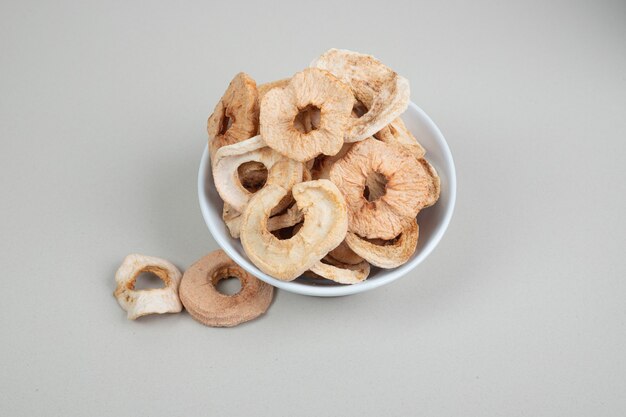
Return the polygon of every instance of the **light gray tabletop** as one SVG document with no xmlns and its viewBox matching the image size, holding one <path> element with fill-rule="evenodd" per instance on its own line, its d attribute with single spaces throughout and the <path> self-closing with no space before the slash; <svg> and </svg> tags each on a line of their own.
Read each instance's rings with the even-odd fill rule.
<svg viewBox="0 0 626 417">
<path fill-rule="evenodd" d="M 282 2 L 271 5 L 233 2 L 43 2 L 3 1 L 0 10 L 0 266 L 2 273 L 0 368 L 0 415 L 5 416 L 288 416 L 622 416 L 626 414 L 626 49 L 626 4 L 618 0 L 589 2 L 544 1 L 502 2 Z M 347 48 L 375 55 L 411 81 L 413 99 L 442 128 L 457 163 L 458 201 L 452 224 L 438 249 L 410 275 L 375 291 L 344 298 L 320 299 L 279 292 L 265 317 L 233 329 L 206 328 L 185 313 L 128 321 L 113 297 L 114 273 L 126 254 L 136 252 L 164 257 L 184 269 L 217 246 L 203 223 L 196 197 L 196 171 L 206 140 L 205 121 L 233 75 L 245 70 L 260 83 L 292 75 L 329 47 Z"/>
</svg>

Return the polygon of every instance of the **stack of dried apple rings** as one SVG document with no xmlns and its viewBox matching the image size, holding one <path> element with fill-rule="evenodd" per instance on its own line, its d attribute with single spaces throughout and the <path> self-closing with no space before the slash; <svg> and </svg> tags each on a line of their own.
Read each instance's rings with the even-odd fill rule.
<svg viewBox="0 0 626 417">
<path fill-rule="evenodd" d="M 306 273 L 342 284 L 356 284 L 368 278 L 371 265 L 380 268 L 395 268 L 407 262 L 416 250 L 419 227 L 416 219 L 419 211 L 436 203 L 439 197 L 439 177 L 425 157 L 425 150 L 406 127 L 400 116 L 408 107 L 410 93 L 408 81 L 372 56 L 345 50 L 331 49 L 320 56 L 310 66 L 290 78 L 256 86 L 252 78 L 242 72 L 235 77 L 209 119 L 208 130 L 213 177 L 216 189 L 224 202 L 223 219 L 232 237 L 239 238 L 248 257 L 260 270 L 280 280 L 291 281 Z"/>
</svg>

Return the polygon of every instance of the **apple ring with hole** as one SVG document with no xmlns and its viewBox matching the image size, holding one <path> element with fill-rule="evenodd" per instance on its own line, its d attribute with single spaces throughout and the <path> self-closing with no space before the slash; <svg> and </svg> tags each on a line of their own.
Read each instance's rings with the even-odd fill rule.
<svg viewBox="0 0 626 417">
<path fill-rule="evenodd" d="M 228 257 L 221 249 L 208 254 L 196 262 L 185 272 L 180 285 L 180 298 L 187 311 L 197 321 L 207 326 L 214 327 L 232 327 L 254 319 L 266 312 L 273 298 L 273 287 L 249 274 Z M 231 295 L 221 294 L 217 288 L 217 284 L 220 280 L 235 277 L 241 282 L 241 288 L 238 293 Z"/>
<path fill-rule="evenodd" d="M 127 318 L 133 320 L 145 315 L 153 314 L 174 313 L 180 312 L 182 308 L 178 293 L 182 273 L 172 264 L 166 260 L 154 257 L 136 254 L 131 254 L 126 257 L 116 273 L 115 278 L 117 285 L 114 295 L 120 305 L 127 313 Z M 164 288 L 141 290 L 136 290 L 135 285 L 138 275 L 143 272 L 152 273 L 160 278 L 165 284 Z"/>
</svg>

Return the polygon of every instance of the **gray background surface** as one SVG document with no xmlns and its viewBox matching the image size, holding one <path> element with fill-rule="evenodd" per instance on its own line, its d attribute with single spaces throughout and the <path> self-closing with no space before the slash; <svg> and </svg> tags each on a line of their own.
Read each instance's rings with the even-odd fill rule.
<svg viewBox="0 0 626 417">
<path fill-rule="evenodd" d="M 179 415 L 294 416 L 622 416 L 626 414 L 626 222 L 626 27 L 624 2 L 376 2 L 243 4 L 235 2 L 1 2 L 0 13 L 0 263 L 2 278 L 0 369 L 0 416 L 175 416 Z M 332 46 L 374 54 L 412 82 L 412 98 L 442 128 L 456 159 L 459 184 L 457 209 L 448 233 L 436 251 L 409 276 L 378 290 L 347 298 L 319 299 L 279 292 L 265 317 L 233 329 L 206 329 L 186 313 L 128 321 L 112 296 L 114 272 L 126 254 L 136 252 L 165 257 L 184 269 L 216 246 L 202 220 L 196 198 L 196 171 L 206 139 L 204 122 L 233 75 L 243 69 L 261 83 L 290 75 Z"/>
</svg>

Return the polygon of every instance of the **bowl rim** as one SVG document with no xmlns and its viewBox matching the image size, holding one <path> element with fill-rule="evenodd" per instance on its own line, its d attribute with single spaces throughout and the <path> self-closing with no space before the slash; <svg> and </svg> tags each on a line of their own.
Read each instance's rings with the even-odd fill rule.
<svg viewBox="0 0 626 417">
<path fill-rule="evenodd" d="M 385 276 L 351 285 L 329 286 L 315 286 L 307 285 L 294 281 L 281 281 L 262 272 L 235 250 L 231 249 L 228 239 L 227 233 L 216 229 L 211 221 L 209 202 L 205 194 L 207 177 L 206 173 L 209 168 L 208 145 L 204 148 L 198 174 L 198 197 L 203 218 L 211 234 L 215 240 L 231 259 L 249 273 L 267 283 L 275 287 L 291 292 L 304 295 L 327 297 L 350 295 L 374 289 L 394 281 L 413 269 L 428 257 L 440 242 L 448 227 L 453 214 L 456 202 L 456 171 L 451 151 L 443 135 L 438 127 L 426 113 L 413 102 L 409 102 L 409 107 L 413 109 L 427 126 L 434 134 L 434 138 L 442 149 L 443 158 L 450 174 L 448 180 L 449 203 L 446 207 L 442 221 L 429 241 L 414 258 L 397 268 L 389 270 Z"/>
</svg>

